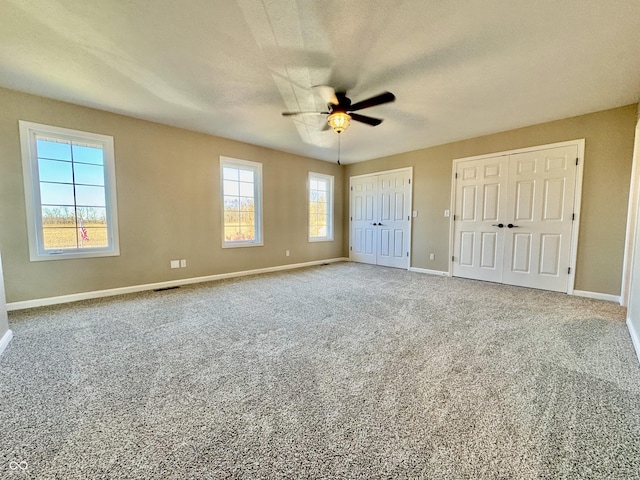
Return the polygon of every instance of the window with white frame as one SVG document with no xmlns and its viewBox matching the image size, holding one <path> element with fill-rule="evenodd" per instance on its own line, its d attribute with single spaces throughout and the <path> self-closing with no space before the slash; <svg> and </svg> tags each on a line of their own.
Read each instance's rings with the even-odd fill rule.
<svg viewBox="0 0 640 480">
<path fill-rule="evenodd" d="M 119 255 L 115 174 L 114 146 L 113 137 L 23 121 L 19 121 L 21 142 L 30 256 L 32 261 Z"/>
<path fill-rule="evenodd" d="M 261 205 L 262 201 L 261 190 L 262 165 L 259 163 L 225 157 L 220 157 L 222 186 L 223 224 L 223 247 L 259 246 L 263 244 L 262 239 L 262 212 Z"/>
<path fill-rule="evenodd" d="M 309 194 L 309 241 L 326 241 L 333 240 L 333 190 L 334 178 L 333 176 L 309 172 L 309 186 L 308 190 Z"/>
</svg>

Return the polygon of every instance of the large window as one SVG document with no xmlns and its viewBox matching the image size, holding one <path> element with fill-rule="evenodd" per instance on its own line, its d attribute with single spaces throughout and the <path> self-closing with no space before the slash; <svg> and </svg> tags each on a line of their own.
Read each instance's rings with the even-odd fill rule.
<svg viewBox="0 0 640 480">
<path fill-rule="evenodd" d="M 220 157 L 223 201 L 223 247 L 262 246 L 261 186 L 262 165 L 258 163 L 224 157 Z"/>
<path fill-rule="evenodd" d="M 333 239 L 333 189 L 334 177 L 332 176 L 309 172 L 309 177 L 309 241 L 327 241 Z"/>
<path fill-rule="evenodd" d="M 30 256 L 32 261 L 119 255 L 117 227 L 114 152 L 113 137 L 21 121 L 19 123 L 21 140 L 25 194 L 27 212 Z"/>
</svg>

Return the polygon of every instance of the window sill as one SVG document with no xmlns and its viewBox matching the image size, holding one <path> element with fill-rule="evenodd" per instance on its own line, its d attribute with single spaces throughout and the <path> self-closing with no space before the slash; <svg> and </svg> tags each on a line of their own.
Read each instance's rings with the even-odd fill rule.
<svg viewBox="0 0 640 480">
<path fill-rule="evenodd" d="M 255 247 L 262 247 L 263 243 L 262 242 L 258 243 L 240 243 L 240 242 L 236 244 L 227 243 L 223 243 L 222 247 L 223 249 L 230 248 L 234 248 Z"/>
</svg>

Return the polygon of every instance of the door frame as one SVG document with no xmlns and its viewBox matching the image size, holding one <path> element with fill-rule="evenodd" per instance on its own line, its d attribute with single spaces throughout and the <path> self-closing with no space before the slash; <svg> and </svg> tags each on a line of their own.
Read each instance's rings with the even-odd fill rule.
<svg viewBox="0 0 640 480">
<path fill-rule="evenodd" d="M 568 278 L 567 294 L 574 295 L 575 277 L 579 232 L 582 189 L 583 180 L 584 162 L 585 138 L 573 140 L 504 151 L 454 159 L 452 163 L 451 184 L 451 213 L 449 224 L 449 257 L 448 276 L 452 276 L 452 263 L 451 259 L 454 254 L 455 229 L 456 181 L 455 175 L 458 164 L 463 162 L 501 156 L 509 156 L 515 154 L 524 153 L 569 146 L 577 146 L 578 163 L 576 172 L 574 201 L 573 204 L 573 212 L 575 216 L 571 236 L 569 259 L 571 271 Z"/>
<path fill-rule="evenodd" d="M 349 178 L 349 249 L 349 261 L 352 261 L 352 219 L 353 215 L 352 208 L 352 179 L 369 177 L 402 172 L 408 172 L 410 176 L 409 203 L 409 211 L 411 212 L 408 229 L 409 246 L 408 251 L 409 255 L 408 259 L 407 270 L 411 270 L 412 256 L 412 248 L 413 242 L 412 235 L 413 213 L 413 189 L 414 185 L 413 178 L 413 166 L 406 167 L 351 176 Z"/>
</svg>

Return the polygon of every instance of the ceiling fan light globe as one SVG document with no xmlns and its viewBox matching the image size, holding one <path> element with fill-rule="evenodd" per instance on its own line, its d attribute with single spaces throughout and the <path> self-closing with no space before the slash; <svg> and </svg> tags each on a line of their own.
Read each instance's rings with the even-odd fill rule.
<svg viewBox="0 0 640 480">
<path fill-rule="evenodd" d="M 349 126 L 351 118 L 347 113 L 343 112 L 335 112 L 328 116 L 328 123 L 333 129 L 337 133 L 341 133 L 346 130 Z"/>
</svg>

